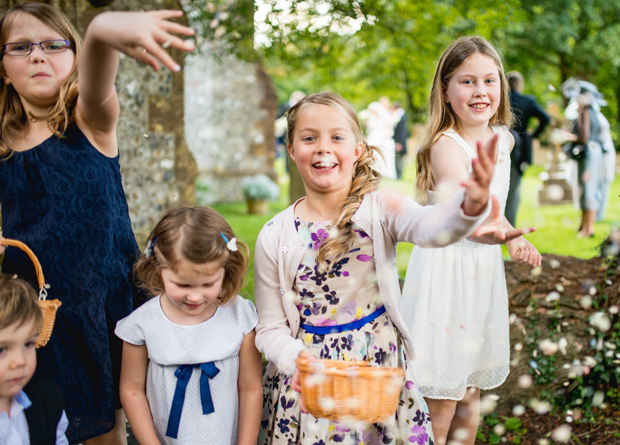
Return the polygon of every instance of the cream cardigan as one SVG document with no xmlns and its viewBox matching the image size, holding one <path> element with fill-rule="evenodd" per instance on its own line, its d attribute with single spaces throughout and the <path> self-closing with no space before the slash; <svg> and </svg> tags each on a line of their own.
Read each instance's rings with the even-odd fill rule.
<svg viewBox="0 0 620 445">
<path fill-rule="evenodd" d="M 485 211 L 477 217 L 466 216 L 461 209 L 465 194 L 463 189 L 450 199 L 435 206 L 421 206 L 409 197 L 402 198 L 383 192 L 374 192 L 367 194 L 353 217 L 353 222 L 366 232 L 373 241 L 374 257 L 379 289 L 388 315 L 404 339 L 409 361 L 414 356 L 410 334 L 400 312 L 401 294 L 396 266 L 396 246 L 399 241 L 409 242 L 424 247 L 442 247 L 455 242 L 472 233 L 490 213 L 490 199 Z M 300 325 L 299 311 L 294 302 L 293 284 L 297 270 L 307 249 L 307 244 L 297 232 L 294 222 L 294 211 L 295 203 L 265 224 L 258 237 L 255 250 L 255 299 L 258 312 L 258 324 L 256 328 L 256 345 L 269 361 L 268 373 L 273 372 L 274 366 L 289 376 L 293 374 L 298 353 L 306 348 L 302 340 L 296 338 Z"/>
</svg>

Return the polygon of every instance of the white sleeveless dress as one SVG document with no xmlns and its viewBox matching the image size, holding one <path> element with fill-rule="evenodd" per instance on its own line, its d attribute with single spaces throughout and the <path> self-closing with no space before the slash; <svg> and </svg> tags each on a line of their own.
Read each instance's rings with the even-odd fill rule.
<svg viewBox="0 0 620 445">
<path fill-rule="evenodd" d="M 502 253 L 500 245 L 487 245 L 464 240 L 444 248 L 426 248 L 414 247 L 410 260 L 403 292 L 403 314 L 412 334 L 415 356 L 411 363 L 419 388 L 424 396 L 435 399 L 462 400 L 467 387 L 477 387 L 483 389 L 495 388 L 504 382 L 509 372 L 510 344 L 509 340 L 508 299 Z M 498 157 L 490 187 L 491 193 L 499 198 L 503 215 L 509 186 L 510 174 L 510 141 L 507 127 L 493 127 L 494 132 L 500 135 L 498 143 Z M 463 149 L 470 160 L 477 156 L 474 150 L 452 129 L 443 134 L 454 139 Z M 428 205 L 435 205 L 440 198 L 436 192 L 428 191 Z"/>
</svg>

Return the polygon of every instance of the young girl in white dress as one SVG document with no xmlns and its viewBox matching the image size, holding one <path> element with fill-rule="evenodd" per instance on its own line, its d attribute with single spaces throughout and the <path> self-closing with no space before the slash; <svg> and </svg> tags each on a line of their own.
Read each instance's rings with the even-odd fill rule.
<svg viewBox="0 0 620 445">
<path fill-rule="evenodd" d="M 424 208 L 410 199 L 377 191 L 380 176 L 372 167 L 376 149 L 364 141 L 356 113 L 343 98 L 331 92 L 308 95 L 288 111 L 288 150 L 303 180 L 306 196 L 268 222 L 259 234 L 255 254 L 255 293 L 259 319 L 255 344 L 270 362 L 264 380 L 264 404 L 259 444 L 400 444 L 405 443 L 434 444 L 428 411 L 406 360 L 413 354 L 410 336 L 400 312 L 400 289 L 395 264 L 397 243 L 402 240 L 437 247 L 457 241 L 472 232 L 484 219 L 489 202 L 488 188 L 492 175 L 493 144 L 480 152 L 480 161 L 466 189 L 445 204 Z M 405 368 L 406 378 L 396 413 L 382 424 L 346 424 L 316 418 L 302 411 L 295 360 L 299 356 L 309 359 L 362 360 L 377 366 Z"/>
<path fill-rule="evenodd" d="M 121 399 L 133 432 L 140 443 L 159 444 L 255 444 L 258 434 L 262 401 L 262 359 L 255 346 L 256 311 L 253 303 L 237 295 L 242 285 L 247 265 L 247 247 L 236 240 L 231 228 L 220 214 L 209 208 L 182 207 L 168 212 L 150 234 L 147 247 L 135 267 L 143 286 L 155 296 L 118 323 L 114 333 L 124 341 L 120 385 Z"/>
<path fill-rule="evenodd" d="M 484 229 L 476 231 L 476 235 L 441 249 L 429 249 L 416 245 L 412 253 L 403 290 L 403 315 L 411 332 L 416 355 L 411 363 L 419 386 L 429 406 L 437 444 L 445 444 L 449 433 L 461 428 L 459 437 L 469 436 L 465 443 L 474 444 L 478 422 L 479 390 L 494 388 L 503 383 L 509 372 L 509 340 L 508 301 L 501 246 L 492 244 L 506 243 L 512 260 L 538 266 L 542 258 L 533 245 L 521 236 L 534 228 L 515 230 L 503 216 L 510 175 L 510 152 L 515 142 L 507 127 L 512 121 L 507 85 L 500 56 L 487 41 L 479 37 L 465 37 L 457 40 L 443 53 L 436 70 L 431 92 L 428 125 L 417 156 L 417 172 L 416 183 L 419 200 L 424 204 L 435 205 L 451 197 L 472 172 L 472 166 L 478 161 L 474 147 L 482 141 L 497 140 L 498 150 L 495 169 L 490 187 L 494 202 L 494 213 Z"/>
</svg>

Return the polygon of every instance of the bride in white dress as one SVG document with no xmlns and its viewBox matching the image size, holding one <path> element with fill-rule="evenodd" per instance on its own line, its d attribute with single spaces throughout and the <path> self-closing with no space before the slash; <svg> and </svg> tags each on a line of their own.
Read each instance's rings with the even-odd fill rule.
<svg viewBox="0 0 620 445">
<path fill-rule="evenodd" d="M 383 157 L 375 156 L 375 163 L 373 168 L 381 174 L 385 178 L 394 180 L 397 179 L 395 162 L 395 142 L 393 138 L 394 133 L 394 129 L 401 116 L 396 114 L 391 111 L 390 100 L 386 97 L 381 97 L 378 102 L 373 102 L 368 105 L 368 117 L 366 122 L 367 132 L 367 143 L 372 146 L 380 147 Z"/>
</svg>

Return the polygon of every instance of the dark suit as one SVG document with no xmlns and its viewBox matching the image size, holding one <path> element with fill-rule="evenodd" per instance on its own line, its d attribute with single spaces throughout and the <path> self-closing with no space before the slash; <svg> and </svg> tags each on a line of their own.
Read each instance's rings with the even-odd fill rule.
<svg viewBox="0 0 620 445">
<path fill-rule="evenodd" d="M 406 153 L 407 155 L 407 140 L 409 136 L 409 132 L 407 128 L 407 114 L 404 112 L 395 128 L 393 138 L 398 145 L 398 143 L 402 144 L 403 150 L 399 152 L 397 150 L 395 153 L 395 162 L 397 177 L 400 180 L 402 176 L 403 164 L 403 158 Z"/>
<path fill-rule="evenodd" d="M 513 128 L 520 137 L 520 141 L 516 140 L 515 145 L 511 154 L 511 169 L 510 186 L 507 199 L 505 213 L 507 219 L 514 226 L 516 221 L 516 217 L 520 196 L 520 187 L 521 177 L 526 167 L 532 163 L 532 140 L 539 137 L 548 123 L 550 119 L 542 107 L 538 104 L 533 96 L 525 95 L 519 93 L 511 90 L 510 99 L 512 110 L 515 116 L 515 122 Z M 537 118 L 540 123 L 532 135 L 527 133 L 527 127 L 531 117 Z"/>
</svg>

